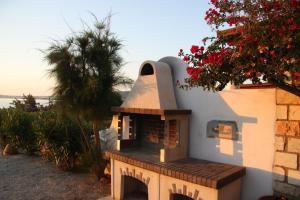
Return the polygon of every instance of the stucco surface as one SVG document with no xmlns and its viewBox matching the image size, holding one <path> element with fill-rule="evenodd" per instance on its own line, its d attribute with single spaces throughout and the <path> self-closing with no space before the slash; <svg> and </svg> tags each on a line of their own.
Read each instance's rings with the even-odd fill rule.
<svg viewBox="0 0 300 200">
<path fill-rule="evenodd" d="M 247 167 L 247 175 L 243 178 L 242 189 L 242 200 L 252 200 L 264 195 L 272 194 L 272 171 L 274 152 L 274 131 L 276 111 L 275 89 L 235 89 L 234 87 L 228 86 L 224 91 L 215 93 L 204 91 L 200 88 L 195 88 L 188 91 L 179 88 L 175 88 L 175 95 L 177 102 L 179 108 L 192 110 L 192 114 L 190 119 L 190 136 L 189 155 L 196 158 L 239 165 Z M 206 137 L 206 130 L 207 122 L 211 120 L 229 120 L 236 121 L 238 125 L 239 137 L 237 141 Z M 177 79 L 182 83 L 184 79 L 187 75 L 185 71 L 185 63 L 177 58 L 171 57 L 161 58 L 160 62 L 167 62 L 172 68 L 174 84 Z"/>
<path fill-rule="evenodd" d="M 177 105 L 174 93 L 173 84 L 172 74 L 171 69 L 166 63 L 150 61 L 145 61 L 140 68 L 140 73 L 131 91 L 124 102 L 120 107 L 131 108 L 137 108 L 158 109 L 177 109 Z M 154 73 L 151 75 L 141 75 L 141 71 L 144 65 L 149 64 L 153 67 Z"/>
<path fill-rule="evenodd" d="M 243 178 L 242 185 L 242 200 L 250 200 L 257 199 L 262 196 L 273 194 L 272 185 L 272 173 L 274 153 L 276 109 L 275 89 L 236 89 L 229 85 L 224 91 L 215 93 L 204 91 L 200 88 L 196 88 L 186 91 L 177 87 L 174 89 L 177 106 L 181 109 L 189 109 L 193 111 L 190 120 L 189 155 L 196 158 L 238 165 L 247 167 L 247 175 Z M 211 120 L 225 120 L 236 121 L 238 126 L 238 140 L 235 141 L 226 139 L 210 138 L 206 137 L 206 130 L 207 122 Z M 165 57 L 158 61 L 167 63 L 171 68 L 173 85 L 176 85 L 177 79 L 182 83 L 184 79 L 187 75 L 185 69 L 186 64 L 177 58 L 171 57 Z M 154 94 L 152 98 L 157 98 Z"/>
</svg>

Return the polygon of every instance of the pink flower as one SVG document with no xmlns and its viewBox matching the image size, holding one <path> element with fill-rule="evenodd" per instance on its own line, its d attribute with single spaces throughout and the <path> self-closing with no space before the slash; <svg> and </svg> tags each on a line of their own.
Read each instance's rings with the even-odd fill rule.
<svg viewBox="0 0 300 200">
<path fill-rule="evenodd" d="M 211 3 L 214 4 L 218 3 L 219 0 L 211 0 Z"/>
<path fill-rule="evenodd" d="M 299 29 L 299 26 L 297 24 L 294 24 L 290 25 L 288 29 L 289 31 L 293 31 Z"/>
<path fill-rule="evenodd" d="M 178 56 L 183 56 L 184 52 L 183 53 L 183 49 L 180 49 L 178 53 Z"/>
<path fill-rule="evenodd" d="M 187 62 L 189 59 L 189 58 L 186 54 L 183 59 L 183 61 Z"/>
<path fill-rule="evenodd" d="M 232 41 L 228 41 L 227 44 L 230 46 L 234 46 L 235 44 L 236 43 Z"/>
<path fill-rule="evenodd" d="M 249 71 L 244 74 L 247 78 L 251 78 L 252 74 L 252 73 L 253 72 Z"/>
<path fill-rule="evenodd" d="M 276 56 L 276 54 L 274 50 L 272 50 L 271 52 L 270 50 L 270 54 L 274 59 Z"/>
<path fill-rule="evenodd" d="M 292 80 L 298 80 L 300 76 L 300 72 L 295 72 L 292 77 Z"/>
<path fill-rule="evenodd" d="M 196 45 L 192 45 L 191 49 L 190 50 L 192 54 L 196 54 L 194 53 L 198 52 L 199 48 L 200 47 Z"/>
<path fill-rule="evenodd" d="M 290 3 L 291 3 L 291 7 L 296 8 L 299 4 L 300 6 L 300 4 L 299 0 L 291 0 Z"/>
<path fill-rule="evenodd" d="M 267 59 L 263 57 L 260 57 L 259 60 L 260 62 L 265 63 L 267 62 Z"/>
<path fill-rule="evenodd" d="M 239 52 L 242 53 L 244 49 L 243 46 L 240 46 L 239 48 Z"/>
<path fill-rule="evenodd" d="M 187 67 L 186 70 L 189 75 L 192 75 L 193 73 L 193 68 L 191 67 Z"/>
<path fill-rule="evenodd" d="M 253 40 L 253 36 L 249 34 L 245 37 L 246 42 L 247 41 L 248 42 Z"/>
<path fill-rule="evenodd" d="M 197 52 L 195 55 L 195 59 L 196 57 L 197 59 L 201 57 L 201 54 Z"/>
<path fill-rule="evenodd" d="M 295 71 L 294 76 L 299 77 L 300 77 L 300 72 L 296 72 Z"/>
<path fill-rule="evenodd" d="M 199 74 L 194 73 L 191 77 L 195 80 L 197 80 L 199 78 Z"/>
<path fill-rule="evenodd" d="M 199 68 L 187 67 L 186 69 L 188 74 L 195 80 L 197 80 L 202 72 L 203 72 L 203 69 Z"/>
</svg>

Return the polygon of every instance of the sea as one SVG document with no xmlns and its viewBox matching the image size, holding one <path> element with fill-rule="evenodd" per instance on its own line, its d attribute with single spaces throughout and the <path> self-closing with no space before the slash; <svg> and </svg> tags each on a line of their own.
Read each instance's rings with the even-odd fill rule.
<svg viewBox="0 0 300 200">
<path fill-rule="evenodd" d="M 0 108 L 8 108 L 13 105 L 10 104 L 13 102 L 14 98 L 0 98 Z M 36 99 L 36 102 L 40 104 L 40 105 L 47 106 L 49 104 L 49 100 L 47 99 Z M 20 98 L 19 100 L 21 100 Z"/>
<path fill-rule="evenodd" d="M 0 108 L 8 108 L 12 106 L 11 103 L 16 99 L 10 96 L 6 96 L 2 95 L 1 97 L 0 95 Z M 41 99 L 42 98 L 35 97 L 37 103 L 39 103 L 41 105 L 45 106 L 49 105 L 49 99 L 45 98 L 45 97 Z M 121 96 L 123 100 L 124 101 L 129 93 L 129 91 L 119 91 L 119 93 Z M 22 100 L 22 99 L 18 97 L 17 99 Z"/>
</svg>

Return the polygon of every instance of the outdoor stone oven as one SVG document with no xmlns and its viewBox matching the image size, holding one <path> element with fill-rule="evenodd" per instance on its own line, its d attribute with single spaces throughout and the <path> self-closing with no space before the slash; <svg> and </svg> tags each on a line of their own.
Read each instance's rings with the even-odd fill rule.
<svg viewBox="0 0 300 200">
<path fill-rule="evenodd" d="M 111 194 L 114 199 L 125 199 L 130 196 L 138 196 L 139 199 L 160 200 L 192 199 L 203 200 L 236 200 L 240 198 L 240 190 L 241 178 L 245 173 L 245 169 L 241 167 L 191 158 L 188 157 L 189 123 L 189 119 L 192 111 L 178 108 L 174 93 L 172 73 L 171 68 L 167 63 L 161 62 L 147 61 L 142 64 L 139 72 L 139 76 L 135 84 L 124 103 L 119 107 L 113 107 L 112 110 L 115 114 L 113 117 L 112 126 L 118 133 L 118 137 L 116 150 L 107 151 L 106 154 L 111 160 Z"/>
</svg>

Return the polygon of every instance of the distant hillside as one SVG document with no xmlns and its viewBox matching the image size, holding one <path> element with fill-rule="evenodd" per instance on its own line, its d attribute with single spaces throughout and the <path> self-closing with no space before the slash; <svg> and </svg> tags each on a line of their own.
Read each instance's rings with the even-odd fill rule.
<svg viewBox="0 0 300 200">
<path fill-rule="evenodd" d="M 0 98 L 7 98 L 16 99 L 14 98 L 19 99 L 23 98 L 23 96 L 8 95 L 0 95 Z M 35 99 L 48 99 L 52 97 L 49 96 L 34 96 Z"/>
<path fill-rule="evenodd" d="M 7 95 L 0 95 L 0 98 L 4 98 L 15 99 L 19 99 L 23 98 L 23 96 Z M 125 99 L 127 96 L 129 92 L 130 91 L 119 91 L 120 95 L 121 95 L 123 100 L 125 100 Z M 47 99 L 52 98 L 51 96 L 34 96 L 35 99 Z"/>
</svg>

